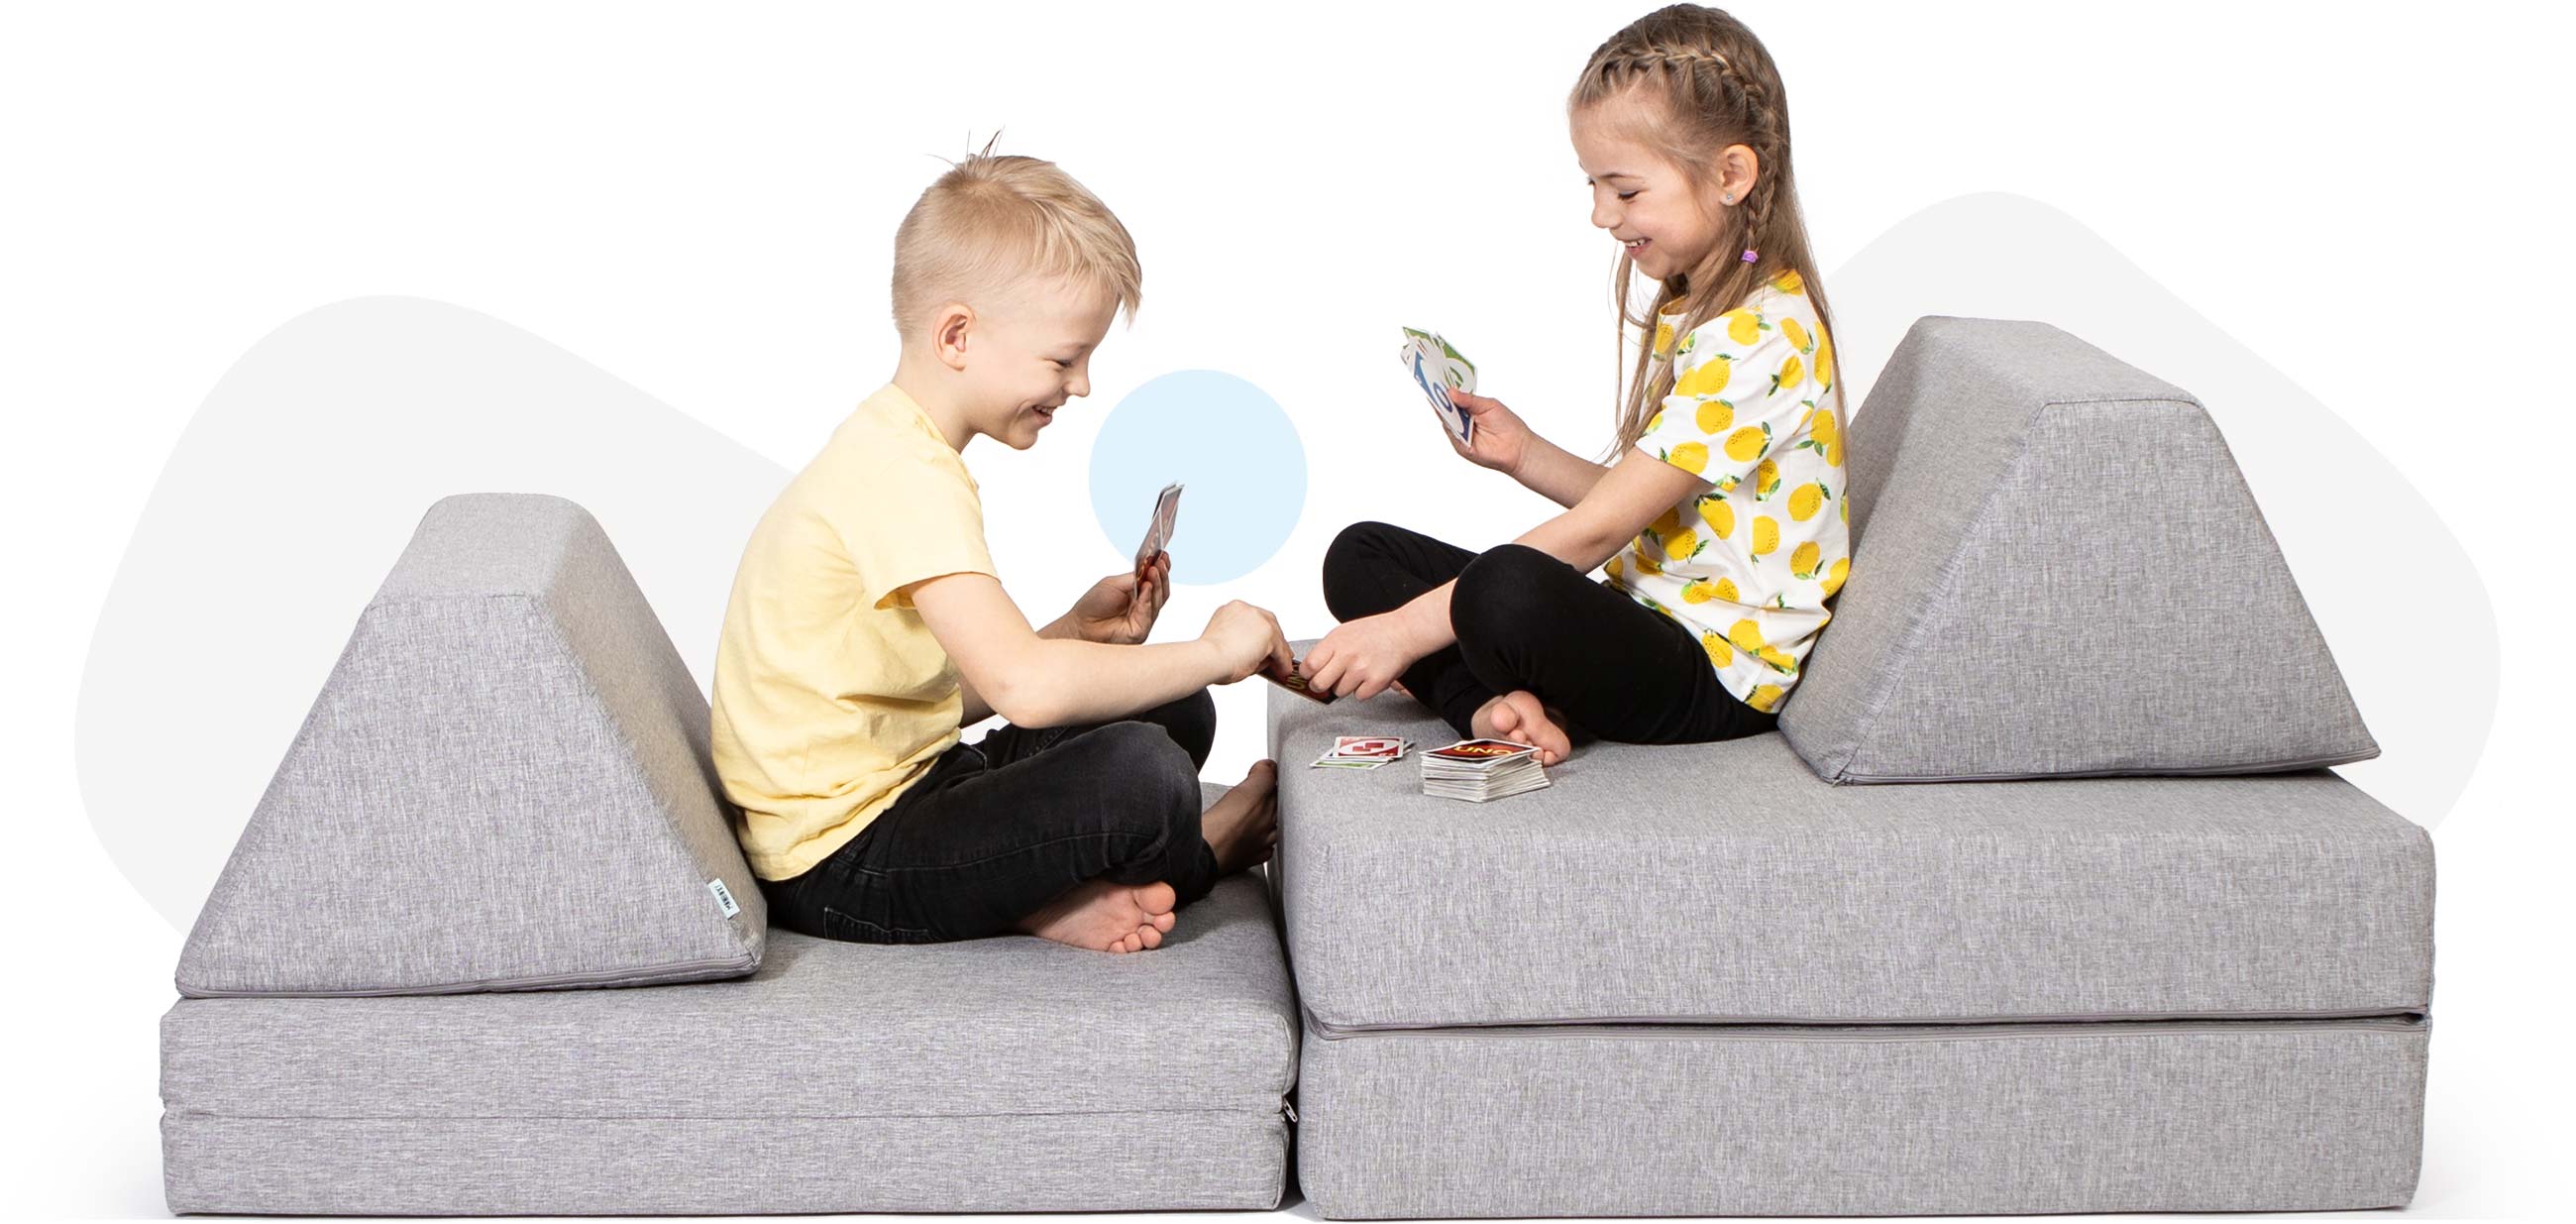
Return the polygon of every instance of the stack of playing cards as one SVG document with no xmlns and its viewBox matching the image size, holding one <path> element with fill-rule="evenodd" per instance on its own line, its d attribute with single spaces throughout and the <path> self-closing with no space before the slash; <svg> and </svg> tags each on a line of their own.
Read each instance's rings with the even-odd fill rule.
<svg viewBox="0 0 2576 1224">
<path fill-rule="evenodd" d="M 1480 802 L 1547 787 L 1549 782 L 1536 755 L 1535 746 L 1494 739 L 1470 739 L 1423 753 L 1420 764 L 1424 794 Z"/>
<path fill-rule="evenodd" d="M 1449 390 L 1474 393 L 1476 368 L 1437 334 L 1404 327 L 1406 342 L 1400 360 L 1424 393 L 1446 427 L 1461 446 L 1472 446 L 1473 420 L 1450 399 Z"/>
<path fill-rule="evenodd" d="M 1331 768 L 1374 769 L 1400 759 L 1410 747 L 1409 741 L 1393 736 L 1338 736 L 1334 747 L 1312 762 L 1312 767 Z"/>
</svg>

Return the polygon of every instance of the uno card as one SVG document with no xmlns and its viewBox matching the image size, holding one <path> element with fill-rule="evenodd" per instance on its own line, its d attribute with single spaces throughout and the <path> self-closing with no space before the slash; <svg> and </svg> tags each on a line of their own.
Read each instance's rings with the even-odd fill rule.
<svg viewBox="0 0 2576 1224">
<path fill-rule="evenodd" d="M 1377 758 L 1394 759 L 1400 757 L 1406 745 L 1400 737 L 1384 736 L 1338 736 L 1331 755 L 1346 758 Z"/>
<path fill-rule="evenodd" d="M 1407 327 L 1403 331 L 1407 341 L 1399 358 L 1452 436 L 1464 447 L 1472 444 L 1473 420 L 1455 404 L 1449 393 L 1452 389 L 1470 392 L 1474 390 L 1475 367 L 1438 335 Z"/>
<path fill-rule="evenodd" d="M 1443 748 L 1429 750 L 1425 755 L 1435 760 L 1463 762 L 1484 765 L 1512 759 L 1536 752 L 1535 746 L 1491 738 L 1479 738 L 1461 741 Z"/>
<path fill-rule="evenodd" d="M 1264 679 L 1285 689 L 1321 703 L 1329 704 L 1336 699 L 1335 694 L 1310 688 L 1303 673 L 1303 660 L 1292 660 L 1292 670 L 1284 677 L 1270 670 L 1265 670 L 1259 673 Z"/>
<path fill-rule="evenodd" d="M 1158 553 L 1164 550 L 1170 541 L 1176 523 L 1178 501 L 1184 486 L 1178 483 L 1166 485 L 1159 493 L 1147 533 L 1136 554 L 1135 565 L 1141 581 L 1144 572 Z"/>
</svg>

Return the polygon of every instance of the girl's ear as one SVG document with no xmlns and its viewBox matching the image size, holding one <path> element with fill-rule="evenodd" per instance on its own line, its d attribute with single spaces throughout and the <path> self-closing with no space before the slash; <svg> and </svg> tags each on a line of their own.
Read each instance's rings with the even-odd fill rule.
<svg viewBox="0 0 2576 1224">
<path fill-rule="evenodd" d="M 962 303 L 952 302 L 942 307 L 934 319 L 930 337 L 935 354 L 945 366 L 961 372 L 965 367 L 968 338 L 976 318 L 973 308 Z"/>
<path fill-rule="evenodd" d="M 1735 144 L 1726 148 L 1720 155 L 1720 182 L 1716 189 L 1722 203 L 1725 197 L 1731 195 L 1734 202 L 1739 203 L 1749 198 L 1762 169 L 1758 153 L 1747 145 Z"/>
</svg>

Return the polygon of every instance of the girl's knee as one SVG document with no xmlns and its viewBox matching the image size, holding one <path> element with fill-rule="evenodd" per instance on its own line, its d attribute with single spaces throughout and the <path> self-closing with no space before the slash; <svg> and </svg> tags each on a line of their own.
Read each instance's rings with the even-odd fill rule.
<svg viewBox="0 0 2576 1224">
<path fill-rule="evenodd" d="M 1572 568 L 1554 557 L 1526 545 L 1502 544 L 1479 555 L 1461 571 L 1452 594 L 1450 608 L 1453 631 L 1463 647 L 1471 642 L 1491 644 L 1547 631 L 1548 584 Z"/>
<path fill-rule="evenodd" d="M 1371 572 L 1383 564 L 1388 536 L 1402 529 L 1381 522 L 1363 521 L 1347 525 L 1329 545 L 1322 566 L 1322 589 L 1329 611 L 1339 620 L 1352 620 L 1386 610 L 1363 606 L 1366 591 L 1372 589 Z"/>
</svg>

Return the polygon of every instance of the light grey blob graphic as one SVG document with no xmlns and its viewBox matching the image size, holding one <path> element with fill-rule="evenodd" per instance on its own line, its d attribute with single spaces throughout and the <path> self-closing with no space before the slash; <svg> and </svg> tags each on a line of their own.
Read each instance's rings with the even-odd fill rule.
<svg viewBox="0 0 2576 1224">
<path fill-rule="evenodd" d="M 2335 771 L 2400 814 L 2426 827 L 2443 820 L 2463 792 L 2493 728 L 2499 681 L 2498 632 L 2490 594 L 2463 546 L 2412 481 L 2441 468 L 2428 456 L 2410 456 L 2402 469 L 2331 409 L 2268 363 L 2255 346 L 2222 330 L 2074 217 L 2037 201 L 2009 193 L 1978 193 L 1941 202 L 1902 221 L 1827 276 L 1837 358 L 1851 379 L 1845 402 L 1860 420 L 1867 390 L 1913 320 L 1928 314 L 2044 321 L 2197 396 L 2221 429 L 2383 755 Z M 2231 645 L 2224 624 L 2176 632 L 2171 665 L 2205 675 L 2207 702 L 2230 701 Z M 2188 585 L 2197 576 L 2178 572 L 2170 581 Z"/>
<path fill-rule="evenodd" d="M 153 908 L 186 931 L 366 606 L 430 505 L 448 494 L 478 491 L 546 492 L 572 499 L 599 519 L 703 690 L 708 686 L 731 579 L 751 529 L 791 474 L 776 463 L 555 345 L 484 314 L 428 300 L 382 297 L 337 302 L 293 319 L 263 338 L 222 377 L 179 437 L 108 591 L 82 679 L 73 746 L 83 805 L 111 859 Z"/>
<path fill-rule="evenodd" d="M 791 473 L 718 431 L 530 333 L 467 309 L 411 298 L 364 298 L 321 307 L 264 336 L 216 385 L 176 444 L 106 595 L 78 698 L 74 752 L 84 808 L 112 862 L 174 927 L 186 931 L 373 592 L 431 503 L 454 492 L 552 492 L 581 504 L 601 521 L 703 690 L 743 542 Z M 2467 555 L 2404 473 L 2333 413 L 2069 216 L 2021 196 L 1983 194 L 1949 200 L 1907 219 L 1827 276 L 1849 405 L 1855 410 L 1906 327 L 1927 313 L 2045 320 L 2200 397 L 2226 436 L 2385 755 L 2338 771 L 2410 819 L 2433 825 L 2456 803 L 2493 725 L 2499 654 L 2491 599 Z M 2224 626 L 2176 637 L 2173 666 L 2205 672 L 2210 702 L 2229 700 Z M 2388 558 L 2405 558 L 2408 581 L 2392 587 Z"/>
</svg>

